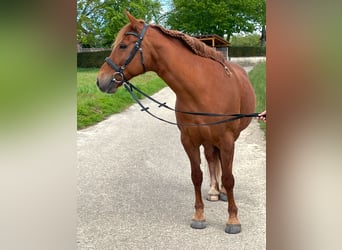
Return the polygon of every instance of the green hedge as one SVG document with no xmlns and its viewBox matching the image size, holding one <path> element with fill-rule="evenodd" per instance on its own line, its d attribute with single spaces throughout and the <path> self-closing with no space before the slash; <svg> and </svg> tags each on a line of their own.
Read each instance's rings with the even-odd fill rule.
<svg viewBox="0 0 342 250">
<path fill-rule="evenodd" d="M 228 51 L 229 57 L 253 57 L 262 56 L 266 56 L 266 47 L 260 47 L 262 46 L 256 47 L 237 47 L 233 46 L 228 48 L 229 52 Z"/>
<path fill-rule="evenodd" d="M 82 68 L 97 68 L 101 67 L 104 62 L 105 58 L 110 55 L 111 51 L 109 48 L 108 50 L 92 52 L 81 52 L 77 54 L 77 67 Z M 266 54 L 266 48 L 264 47 L 229 47 L 228 52 L 229 57 L 248 57 L 265 56 Z"/>
<path fill-rule="evenodd" d="M 104 62 L 104 59 L 110 55 L 111 51 L 110 49 L 108 50 L 99 51 L 93 52 L 83 52 L 77 53 L 77 67 L 82 68 L 97 68 L 101 67 Z"/>
</svg>

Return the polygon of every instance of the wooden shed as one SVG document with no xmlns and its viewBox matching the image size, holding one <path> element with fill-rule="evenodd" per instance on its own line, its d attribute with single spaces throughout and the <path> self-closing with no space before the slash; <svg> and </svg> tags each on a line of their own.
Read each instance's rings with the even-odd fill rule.
<svg viewBox="0 0 342 250">
<path fill-rule="evenodd" d="M 194 36 L 209 46 L 212 47 L 216 48 L 216 50 L 221 52 L 224 56 L 226 60 L 229 60 L 228 48 L 230 44 L 229 42 L 222 37 L 214 34 L 215 35 L 208 35 Z"/>
</svg>

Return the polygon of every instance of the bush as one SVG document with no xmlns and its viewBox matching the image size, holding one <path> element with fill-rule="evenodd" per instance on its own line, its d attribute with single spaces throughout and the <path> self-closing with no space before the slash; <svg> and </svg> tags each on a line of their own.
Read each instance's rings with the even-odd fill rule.
<svg viewBox="0 0 342 250">
<path fill-rule="evenodd" d="M 229 57 L 251 57 L 266 56 L 266 47 L 257 46 L 253 47 L 246 47 L 248 46 L 243 47 L 231 46 L 233 47 L 229 47 L 229 53 L 228 51 Z"/>
<path fill-rule="evenodd" d="M 77 67 L 84 68 L 100 68 L 104 62 L 104 59 L 109 56 L 109 55 L 111 51 L 110 49 L 106 50 L 93 52 L 83 52 L 77 53 Z"/>
</svg>

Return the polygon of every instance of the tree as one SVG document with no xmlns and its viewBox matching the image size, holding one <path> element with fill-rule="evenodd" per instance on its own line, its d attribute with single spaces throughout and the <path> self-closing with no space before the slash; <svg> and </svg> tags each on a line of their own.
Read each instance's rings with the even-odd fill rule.
<svg viewBox="0 0 342 250">
<path fill-rule="evenodd" d="M 252 17 L 254 21 L 259 27 L 260 31 L 261 30 L 260 45 L 263 46 L 265 45 L 266 41 L 266 0 L 259 0 L 255 2 L 254 9 Z"/>
<path fill-rule="evenodd" d="M 242 31 L 247 32 L 253 32 L 265 17 L 260 17 L 261 14 L 265 16 L 265 12 L 261 9 L 266 0 L 208 0 L 204 1 L 200 0 L 173 0 L 172 6 L 173 8 L 168 14 L 168 18 L 167 23 L 172 29 L 176 29 L 194 35 L 216 34 L 223 37 L 226 33 L 228 41 L 232 33 L 238 33 Z"/>
<path fill-rule="evenodd" d="M 104 20 L 101 18 L 104 14 L 104 9 L 105 3 L 100 0 L 77 0 L 77 39 L 82 45 L 87 47 L 91 46 L 92 47 L 96 47 L 101 44 L 98 37 L 101 33 L 102 21 Z"/>
<path fill-rule="evenodd" d="M 110 47 L 118 31 L 128 22 L 124 12 L 127 10 L 137 18 L 141 18 L 147 21 L 157 20 L 160 13 L 161 7 L 158 0 L 81 0 L 77 0 L 77 39 L 83 46 L 90 47 Z"/>
</svg>

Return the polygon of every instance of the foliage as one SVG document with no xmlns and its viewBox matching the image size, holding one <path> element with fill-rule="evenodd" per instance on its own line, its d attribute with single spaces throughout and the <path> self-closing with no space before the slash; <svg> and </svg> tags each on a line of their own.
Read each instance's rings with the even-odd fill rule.
<svg viewBox="0 0 342 250">
<path fill-rule="evenodd" d="M 230 44 L 232 46 L 260 46 L 260 35 L 256 34 L 250 34 L 246 35 L 234 35 L 231 37 Z"/>
<path fill-rule="evenodd" d="M 125 10 L 128 10 L 132 14 L 138 18 L 142 18 L 148 22 L 157 19 L 160 14 L 161 8 L 160 4 L 158 0 L 137 0 L 133 1 L 129 0 L 77 0 L 77 40 L 85 47 L 110 47 L 113 42 L 115 36 L 120 29 L 127 23 L 127 19 L 125 15 Z"/>
<path fill-rule="evenodd" d="M 130 95 L 123 87 L 118 89 L 116 93 L 111 95 L 100 92 L 95 84 L 97 75 L 99 70 L 98 68 L 78 68 L 77 73 L 77 128 L 80 129 L 93 125 L 103 120 L 112 114 L 120 112 L 126 108 L 134 102 Z M 148 94 L 153 94 L 167 85 L 154 73 L 149 72 L 131 79 L 131 82 Z"/>
<path fill-rule="evenodd" d="M 174 0 L 170 1 L 158 0 L 77 0 L 77 40 L 81 43 L 83 47 L 110 47 L 117 33 L 127 22 L 124 12 L 126 10 L 130 11 L 135 17 L 144 19 L 148 22 L 162 23 L 170 28 L 179 30 L 193 35 L 216 34 L 223 37 L 226 33 L 228 41 L 232 34 L 242 32 L 252 32 L 256 30 L 262 30 L 263 38 L 266 34 L 265 30 L 266 20 L 266 0 L 204 0 Z M 161 5 L 168 5 L 169 12 L 163 12 Z M 171 7 L 165 2 L 172 2 Z"/>
<path fill-rule="evenodd" d="M 200 0 L 173 0 L 173 8 L 169 13 L 167 23 L 172 29 L 176 29 L 194 35 L 216 34 L 222 36 L 227 33 L 227 41 L 233 33 L 248 32 L 253 32 L 258 27 L 265 25 L 266 21 L 266 0 L 208 0 L 204 1 Z"/>
<path fill-rule="evenodd" d="M 102 7 L 105 4 L 100 0 L 77 0 L 77 39 L 81 44 L 90 46 L 97 47 L 99 42 L 101 41 L 97 41 L 97 35 L 101 32 L 100 29 L 102 25 L 102 16 L 104 15 L 104 11 Z"/>
</svg>

